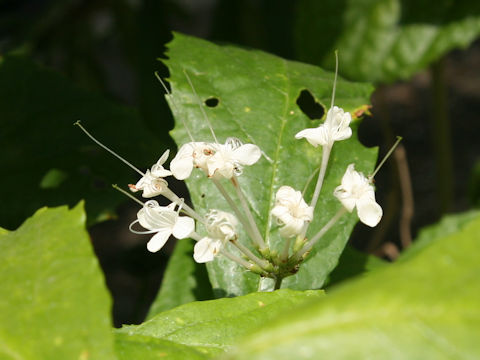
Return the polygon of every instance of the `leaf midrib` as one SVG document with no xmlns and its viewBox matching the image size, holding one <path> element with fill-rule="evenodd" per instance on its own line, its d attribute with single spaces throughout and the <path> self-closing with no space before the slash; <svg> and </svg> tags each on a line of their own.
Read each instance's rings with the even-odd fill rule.
<svg viewBox="0 0 480 360">
<path fill-rule="evenodd" d="M 288 80 L 287 82 L 288 77 L 285 77 L 285 94 L 286 97 L 285 102 L 285 106 L 283 110 L 283 115 L 280 116 L 282 121 L 278 139 L 277 145 L 273 159 L 273 165 L 272 174 L 269 191 L 268 202 L 268 208 L 267 218 L 265 226 L 265 242 L 269 248 L 270 246 L 270 232 L 272 217 L 272 212 L 271 212 L 273 203 L 275 182 L 275 178 L 278 171 L 279 155 L 285 127 L 287 120 L 286 114 L 289 105 L 291 84 Z M 288 68 L 286 62 L 283 58 L 281 62 L 284 68 L 284 73 L 286 73 Z"/>
</svg>

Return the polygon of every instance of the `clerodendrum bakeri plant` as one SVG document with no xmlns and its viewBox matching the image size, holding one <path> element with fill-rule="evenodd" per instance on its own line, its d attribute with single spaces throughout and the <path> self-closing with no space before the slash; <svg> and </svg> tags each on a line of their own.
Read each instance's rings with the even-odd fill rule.
<svg viewBox="0 0 480 360">
<path fill-rule="evenodd" d="M 209 264 L 209 274 L 213 287 L 223 295 L 239 295 L 259 290 L 270 290 L 286 287 L 301 289 L 319 288 L 335 265 L 357 218 L 369 226 L 376 226 L 382 217 L 382 210 L 375 200 L 373 181 L 376 151 L 364 148 L 355 138 L 358 118 L 367 107 L 371 86 L 344 81 L 313 66 L 287 61 L 264 53 L 217 46 L 204 41 L 177 34 L 169 49 L 170 92 L 163 83 L 177 123 L 173 136 L 180 146 L 168 169 L 165 165 L 169 156 L 168 150 L 148 171 L 143 172 L 122 159 L 142 176 L 135 185 L 128 185 L 133 192 L 142 191 L 144 199 L 162 195 L 172 202 L 167 206 L 160 206 L 155 200 L 139 201 L 142 207 L 130 227 L 133 232 L 153 234 L 146 247 L 153 252 L 159 251 L 171 235 L 179 239 L 191 238 L 196 241 L 193 257 L 197 262 Z M 325 119 L 312 121 L 299 107 L 297 100 L 305 89 L 323 106 Z M 168 175 L 188 182 L 195 209 L 190 207 L 168 188 Z"/>
</svg>

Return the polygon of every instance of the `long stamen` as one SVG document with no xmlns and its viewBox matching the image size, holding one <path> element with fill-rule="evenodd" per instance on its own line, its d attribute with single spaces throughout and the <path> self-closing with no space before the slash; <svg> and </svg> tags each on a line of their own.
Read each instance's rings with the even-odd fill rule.
<svg viewBox="0 0 480 360">
<path fill-rule="evenodd" d="M 218 141 L 215 134 L 213 130 L 213 128 L 207 115 L 202 104 L 198 95 L 194 87 L 186 70 L 184 68 L 183 71 L 190 86 L 196 98 L 199 105 L 201 111 L 207 123 L 215 142 L 218 144 Z"/>
<path fill-rule="evenodd" d="M 335 56 L 336 64 L 334 82 L 332 94 L 331 105 L 330 109 L 331 108 L 333 108 L 334 104 L 335 95 L 336 89 L 337 78 L 338 72 L 338 50 L 335 51 Z"/>
<path fill-rule="evenodd" d="M 401 136 L 397 136 L 397 140 L 388 152 L 384 157 L 380 163 L 371 175 L 368 176 L 368 178 L 371 182 L 372 180 L 376 174 L 384 164 L 396 148 L 402 139 L 402 137 Z"/>
<path fill-rule="evenodd" d="M 302 196 L 303 198 L 305 194 L 308 188 L 308 187 L 316 174 L 320 169 L 320 167 L 318 168 L 316 168 L 313 172 L 308 178 L 305 185 L 303 190 L 302 192 Z"/>
<path fill-rule="evenodd" d="M 167 94 L 171 99 L 176 113 L 179 114 L 179 115 L 189 137 L 192 142 L 196 142 L 195 141 L 185 121 L 183 116 L 180 115 L 180 112 L 177 106 L 172 94 L 168 89 L 166 85 L 159 75 L 157 71 L 154 74 L 161 84 Z"/>
<path fill-rule="evenodd" d="M 112 187 L 125 195 L 141 205 L 143 207 L 145 204 L 132 195 L 128 192 L 122 189 L 116 184 L 112 184 Z"/>
<path fill-rule="evenodd" d="M 81 125 L 80 120 L 78 120 L 73 124 L 79 127 L 88 137 L 101 147 L 106 150 L 130 167 L 138 173 L 143 176 L 145 176 L 145 174 L 129 162 L 103 144 L 99 141 L 92 135 Z"/>
</svg>

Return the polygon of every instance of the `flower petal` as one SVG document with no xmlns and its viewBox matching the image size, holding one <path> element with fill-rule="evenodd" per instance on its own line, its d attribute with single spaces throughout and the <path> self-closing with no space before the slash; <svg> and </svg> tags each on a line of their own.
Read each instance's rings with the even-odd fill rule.
<svg viewBox="0 0 480 360">
<path fill-rule="evenodd" d="M 159 229 L 168 228 L 170 232 L 173 228 L 176 222 L 178 217 L 178 213 L 171 208 L 173 207 L 167 206 L 168 207 L 159 206 L 157 202 L 153 200 L 146 203 L 142 209 L 140 209 L 137 215 L 140 225 L 147 229 L 151 230 L 155 230 Z"/>
<path fill-rule="evenodd" d="M 299 235 L 302 230 L 305 223 L 303 220 L 296 218 L 291 217 L 291 219 L 287 222 L 286 222 L 284 226 L 280 228 L 279 233 L 280 231 L 280 235 L 286 238 L 290 238 Z"/>
<path fill-rule="evenodd" d="M 198 263 L 203 263 L 213 261 L 215 256 L 217 255 L 221 248 L 222 244 L 220 240 L 216 240 L 206 237 L 204 237 L 199 241 L 195 244 L 194 249 L 194 256 L 193 254 L 194 260 Z"/>
<path fill-rule="evenodd" d="M 344 140 L 350 138 L 352 134 L 352 131 L 350 127 L 347 127 L 343 129 L 337 129 L 337 130 L 332 138 L 336 141 Z"/>
<path fill-rule="evenodd" d="M 163 168 L 163 166 L 156 164 L 151 168 L 151 173 L 154 177 L 161 178 L 169 176 L 173 175 L 172 174 L 172 172 Z"/>
<path fill-rule="evenodd" d="M 309 143 L 315 147 L 319 145 L 325 145 L 325 141 L 323 131 L 320 126 L 316 128 L 308 128 L 301 131 L 296 134 L 295 137 L 297 139 L 305 138 Z"/>
<path fill-rule="evenodd" d="M 174 177 L 180 180 L 183 180 L 189 177 L 193 169 L 193 150 L 190 142 L 182 146 L 178 151 L 177 154 L 170 164 L 170 169 Z"/>
<path fill-rule="evenodd" d="M 252 144 L 246 144 L 241 146 L 233 151 L 233 158 L 241 164 L 244 165 L 252 165 L 259 160 L 261 156 L 261 152 L 260 148 L 256 145 Z"/>
<path fill-rule="evenodd" d="M 195 227 L 195 223 L 193 219 L 189 217 L 185 216 L 180 216 L 176 221 L 176 222 L 173 228 L 173 236 L 178 239 L 183 239 L 189 237 L 189 235 L 193 232 Z"/>
<path fill-rule="evenodd" d="M 371 227 L 375 227 L 381 219 L 383 214 L 383 211 L 380 205 L 376 202 L 374 198 L 373 199 L 369 196 L 364 196 L 357 201 L 357 212 L 361 222 Z"/>
<path fill-rule="evenodd" d="M 352 195 L 352 194 L 345 189 L 342 185 L 341 185 L 334 189 L 334 195 L 342 204 L 349 212 L 352 212 L 356 204 L 356 200 Z"/>
<path fill-rule="evenodd" d="M 159 159 L 156 164 L 160 166 L 164 164 L 167 160 L 169 156 L 169 149 L 167 149 L 162 155 Z"/>
<path fill-rule="evenodd" d="M 172 232 L 168 229 L 163 229 L 153 236 L 147 244 L 147 249 L 151 252 L 156 252 L 160 250 L 162 248 L 169 238 Z"/>
<path fill-rule="evenodd" d="M 279 205 L 275 205 L 271 211 L 272 215 L 281 220 L 285 214 L 289 214 L 290 211 L 288 207 L 287 206 Z M 282 222 L 284 222 L 283 220 Z"/>
</svg>

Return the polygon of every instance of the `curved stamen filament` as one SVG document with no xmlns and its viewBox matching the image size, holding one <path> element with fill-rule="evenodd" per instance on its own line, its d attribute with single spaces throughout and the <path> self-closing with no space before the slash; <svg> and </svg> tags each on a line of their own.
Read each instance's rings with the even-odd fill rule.
<svg viewBox="0 0 480 360">
<path fill-rule="evenodd" d="M 87 135 L 87 136 L 97 144 L 104 149 L 109 152 L 127 165 L 138 173 L 143 176 L 145 176 L 145 174 L 129 162 L 119 155 L 112 150 L 110 149 L 99 141 L 92 135 L 81 125 L 80 120 L 78 120 L 78 121 L 73 124 L 77 126 Z"/>
</svg>

